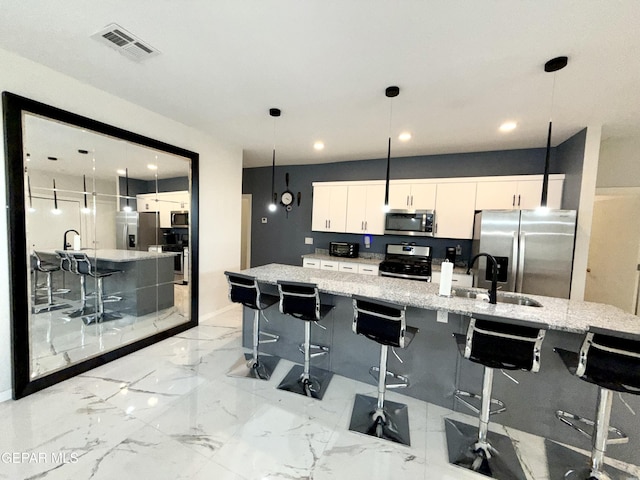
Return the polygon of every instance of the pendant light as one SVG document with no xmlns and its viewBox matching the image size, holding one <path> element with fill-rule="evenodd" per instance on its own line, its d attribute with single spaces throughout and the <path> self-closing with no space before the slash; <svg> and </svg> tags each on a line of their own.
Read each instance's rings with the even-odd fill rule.
<svg viewBox="0 0 640 480">
<path fill-rule="evenodd" d="M 129 185 L 128 168 L 126 168 L 125 171 L 125 184 L 126 204 L 123 208 L 123 211 L 127 212 L 131 212 L 132 208 L 129 204 Z"/>
<path fill-rule="evenodd" d="M 270 116 L 274 118 L 273 148 L 272 153 L 272 171 L 271 194 L 271 201 L 268 207 L 269 211 L 275 212 L 277 207 L 276 208 L 277 195 L 275 192 L 275 161 L 276 157 L 275 138 L 276 140 L 275 131 L 275 119 L 281 115 L 281 110 L 277 108 L 271 108 L 269 111 Z"/>
<path fill-rule="evenodd" d="M 30 212 L 34 212 L 35 210 L 32 203 L 32 196 L 30 180 L 30 176 L 28 175 L 27 174 L 28 193 L 29 207 L 28 211 Z"/>
<path fill-rule="evenodd" d="M 548 128 L 546 151 L 541 199 L 541 207 L 546 208 L 547 203 L 549 176 L 550 153 L 551 147 L 552 125 L 552 120 L 555 86 L 555 73 L 565 67 L 568 62 L 568 56 L 561 56 L 552 59 L 545 63 L 544 70 L 549 73 L 554 73 L 552 92 L 551 98 L 550 117 Z"/>
<path fill-rule="evenodd" d="M 384 212 L 388 212 L 390 208 L 389 205 L 390 174 L 391 139 L 392 109 L 392 101 L 390 101 L 389 127 L 388 146 L 387 159 L 386 172 L 385 193 L 384 206 L 383 208 Z M 390 86 L 386 88 L 385 93 L 386 97 L 393 98 L 399 95 L 399 87 L 395 86 Z"/>
<path fill-rule="evenodd" d="M 54 208 L 52 211 L 53 214 L 58 215 L 62 213 L 62 212 L 58 207 L 57 195 L 56 184 L 55 179 L 53 179 L 53 188 L 54 204 Z"/>
<path fill-rule="evenodd" d="M 87 195 L 86 180 L 86 175 L 83 174 L 83 194 L 84 206 L 81 210 L 81 212 L 86 214 L 90 212 L 90 209 L 88 207 Z M 82 155 L 86 155 L 89 153 L 88 150 L 82 149 L 78 149 L 78 153 Z"/>
</svg>

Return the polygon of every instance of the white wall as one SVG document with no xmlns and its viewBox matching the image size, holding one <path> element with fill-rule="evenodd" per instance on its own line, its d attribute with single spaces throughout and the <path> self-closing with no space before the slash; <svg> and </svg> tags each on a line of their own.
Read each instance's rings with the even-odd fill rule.
<svg viewBox="0 0 640 480">
<path fill-rule="evenodd" d="M 242 177 L 242 153 L 240 148 L 216 140 L 214 132 L 207 134 L 157 114 L 105 92 L 84 84 L 41 65 L 0 49 L 0 90 L 14 93 L 199 153 L 200 157 L 200 277 L 200 315 L 208 315 L 228 305 L 224 270 L 239 268 L 240 250 L 241 187 Z M 0 217 L 0 319 L 0 401 L 9 397 L 11 385 L 11 363 L 8 256 L 8 246 L 6 216 Z M 0 177 L 0 189 L 5 192 L 6 178 L 4 174 Z M 1 207 L 6 210 L 6 196 L 2 195 Z M 0 156 L 5 163 L 5 153 L 3 148 Z"/>
<path fill-rule="evenodd" d="M 600 149 L 600 156 L 597 180 L 597 188 L 620 187 L 640 187 L 640 134 L 621 137 L 611 137 L 602 141 Z"/>
</svg>

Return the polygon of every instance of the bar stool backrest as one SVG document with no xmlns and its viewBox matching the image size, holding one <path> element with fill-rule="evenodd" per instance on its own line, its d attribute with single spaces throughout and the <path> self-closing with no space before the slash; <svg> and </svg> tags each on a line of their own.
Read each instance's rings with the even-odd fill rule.
<svg viewBox="0 0 640 480">
<path fill-rule="evenodd" d="M 464 356 L 472 361 L 479 363 L 491 368 L 497 368 L 511 370 L 526 370 L 534 372 L 540 371 L 540 351 L 546 330 L 536 327 L 481 319 L 471 318 L 466 337 L 466 343 Z"/>
<path fill-rule="evenodd" d="M 587 380 L 609 389 L 635 394 L 640 394 L 640 339 L 624 338 L 589 331 L 586 335 L 580 351 L 576 375 Z"/>
<path fill-rule="evenodd" d="M 319 321 L 321 317 L 320 312 L 320 298 L 317 284 L 294 282 L 278 281 L 278 286 L 280 297 L 279 308 L 281 313 L 290 315 L 296 318 L 308 321 Z"/>
<path fill-rule="evenodd" d="M 71 273 L 76 273 L 73 269 L 73 260 L 67 252 L 63 251 L 56 250 L 57 255 L 60 259 L 60 267 L 63 271 Z"/>
<path fill-rule="evenodd" d="M 379 344 L 402 348 L 405 346 L 406 320 L 405 315 L 406 307 L 361 297 L 354 297 L 353 302 L 354 314 L 352 326 L 354 333 L 363 335 Z"/>
<path fill-rule="evenodd" d="M 227 272 L 225 272 L 229 286 L 229 297 L 230 301 L 241 304 L 249 308 L 256 310 L 261 309 L 260 304 L 260 290 L 256 278 L 251 276 Z"/>
<path fill-rule="evenodd" d="M 77 253 L 75 252 L 70 254 L 75 264 L 76 273 L 80 274 L 94 276 L 94 269 L 86 253 Z"/>
</svg>

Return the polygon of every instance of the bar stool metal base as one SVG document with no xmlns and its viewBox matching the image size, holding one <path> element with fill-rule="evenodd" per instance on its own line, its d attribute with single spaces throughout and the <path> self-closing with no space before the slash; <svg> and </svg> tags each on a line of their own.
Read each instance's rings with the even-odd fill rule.
<svg viewBox="0 0 640 480">
<path fill-rule="evenodd" d="M 607 464 L 604 472 L 600 471 L 599 476 L 592 476 L 590 465 L 590 457 L 582 454 L 548 439 L 545 439 L 544 443 L 545 447 L 549 477 L 550 479 L 575 480 L 638 480 L 637 476 L 631 474 L 615 468 Z"/>
<path fill-rule="evenodd" d="M 310 367 L 309 374 L 309 379 L 306 383 L 303 380 L 304 367 L 300 365 L 294 365 L 277 388 L 320 400 L 322 399 L 334 373 L 323 369 L 315 367 Z"/>
<path fill-rule="evenodd" d="M 82 317 L 82 322 L 86 325 L 119 319 L 123 316 L 117 313 L 105 312 L 101 314 L 97 314 L 89 315 Z"/>
<path fill-rule="evenodd" d="M 34 305 L 32 308 L 32 313 L 37 314 L 47 312 L 52 312 L 57 310 L 71 307 L 71 304 L 57 304 L 45 304 L 41 306 L 39 305 Z"/>
<path fill-rule="evenodd" d="M 410 434 L 408 416 L 408 409 L 407 405 L 391 401 L 385 400 L 384 405 L 384 409 L 385 421 L 375 415 L 378 404 L 378 399 L 373 397 L 357 394 L 355 400 L 350 423 L 349 430 L 388 440 L 405 445 L 410 446 Z"/>
<path fill-rule="evenodd" d="M 464 423 L 449 419 L 445 419 L 445 428 L 449 460 L 451 464 L 477 472 L 489 477 L 500 480 L 527 480 L 510 437 L 492 432 L 488 432 L 487 437 L 491 448 L 488 456 L 483 450 L 476 451 L 476 444 L 478 440 L 478 428 Z"/>
<path fill-rule="evenodd" d="M 258 355 L 257 362 L 254 362 L 252 354 L 246 352 L 231 368 L 227 373 L 227 376 L 233 377 L 266 380 L 270 379 L 280 359 L 279 357 L 267 355 Z"/>
</svg>

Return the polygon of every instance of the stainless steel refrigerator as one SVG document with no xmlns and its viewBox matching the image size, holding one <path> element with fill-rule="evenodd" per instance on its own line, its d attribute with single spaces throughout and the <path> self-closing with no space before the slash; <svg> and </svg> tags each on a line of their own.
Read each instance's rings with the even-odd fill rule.
<svg viewBox="0 0 640 480">
<path fill-rule="evenodd" d="M 116 249 L 148 251 L 149 245 L 157 245 L 162 243 L 162 238 L 159 226 L 159 212 L 123 212 L 116 212 Z"/>
<path fill-rule="evenodd" d="M 482 252 L 488 253 L 495 257 L 498 263 L 498 285 L 501 290 L 563 298 L 569 298 L 571 282 L 576 224 L 576 210 L 487 210 L 476 213 L 472 251 L 473 255 Z M 491 283 L 491 269 L 487 270 L 487 262 L 485 257 L 480 257 L 475 266 L 474 286 L 490 288 Z"/>
</svg>

